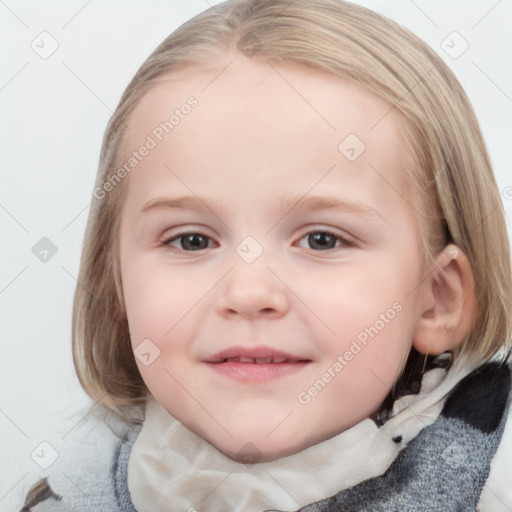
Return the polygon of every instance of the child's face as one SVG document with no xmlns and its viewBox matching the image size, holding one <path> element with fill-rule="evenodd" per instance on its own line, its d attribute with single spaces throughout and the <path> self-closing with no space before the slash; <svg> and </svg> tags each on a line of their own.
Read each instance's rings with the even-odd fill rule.
<svg viewBox="0 0 512 512">
<path fill-rule="evenodd" d="M 376 412 L 396 378 L 411 345 L 415 324 L 420 315 L 421 245 L 412 200 L 404 186 L 404 147 L 399 116 L 386 102 L 343 79 L 304 67 L 267 64 L 238 54 L 227 68 L 227 61 L 178 71 L 166 82 L 151 89 L 131 116 L 122 162 L 138 151 L 137 164 L 131 171 L 122 212 L 120 250 L 123 291 L 133 347 L 140 372 L 153 396 L 180 422 L 233 458 L 248 456 L 265 461 L 292 454 L 339 433 Z M 226 360 L 215 355 L 228 350 L 224 357 L 259 357 L 260 363 Z M 179 108 L 168 135 L 155 128 L 167 120 Z M 197 99 L 196 107 L 180 109 L 191 95 Z M 184 196 L 191 198 L 174 207 L 164 205 Z M 320 206 L 311 198 L 322 198 L 332 206 Z M 178 238 L 184 231 L 198 235 Z M 144 209 L 158 200 L 160 207 Z"/>
</svg>

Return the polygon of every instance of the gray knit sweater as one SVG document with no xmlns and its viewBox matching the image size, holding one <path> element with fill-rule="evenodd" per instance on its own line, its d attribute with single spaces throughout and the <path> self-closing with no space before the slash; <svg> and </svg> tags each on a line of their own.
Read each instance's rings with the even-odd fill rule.
<svg viewBox="0 0 512 512">
<path fill-rule="evenodd" d="M 476 512 L 480 496 L 489 474 L 490 465 L 501 441 L 511 400 L 511 376 L 509 366 L 487 363 L 460 381 L 451 392 L 440 415 L 435 422 L 421 431 L 401 452 L 383 475 L 366 480 L 329 498 L 318 501 L 302 508 L 300 512 L 399 512 L 449 512 L 453 511 Z M 110 439 L 106 454 L 108 463 L 101 467 L 90 466 L 73 477 L 73 481 L 64 488 L 60 486 L 57 493 L 52 487 L 52 474 L 47 481 L 38 481 L 39 489 L 31 503 L 27 502 L 21 511 L 46 512 L 98 512 L 136 512 L 131 502 L 127 482 L 127 469 L 131 448 L 141 429 L 140 425 L 127 428 L 120 438 L 114 436 Z"/>
</svg>

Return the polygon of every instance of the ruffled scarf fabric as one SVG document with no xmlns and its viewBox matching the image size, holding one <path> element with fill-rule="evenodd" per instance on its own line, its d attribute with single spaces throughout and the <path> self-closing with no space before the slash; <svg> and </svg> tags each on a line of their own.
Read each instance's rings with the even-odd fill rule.
<svg viewBox="0 0 512 512">
<path fill-rule="evenodd" d="M 138 512 L 171 511 L 181 510 L 186 511 L 261 512 L 267 510 L 292 511 L 327 498 L 364 481 L 384 474 L 403 448 L 424 429 L 436 421 L 451 390 L 475 368 L 452 366 L 449 370 L 435 368 L 425 373 L 419 394 L 404 396 L 395 402 L 390 418 L 381 427 L 368 418 L 336 436 L 293 455 L 268 462 L 253 464 L 245 464 L 232 460 L 206 441 L 189 430 L 174 418 L 153 397 L 148 400 L 143 427 L 132 448 L 128 465 L 128 486 L 133 504 Z M 318 504 L 307 510 L 331 510 Z"/>
</svg>

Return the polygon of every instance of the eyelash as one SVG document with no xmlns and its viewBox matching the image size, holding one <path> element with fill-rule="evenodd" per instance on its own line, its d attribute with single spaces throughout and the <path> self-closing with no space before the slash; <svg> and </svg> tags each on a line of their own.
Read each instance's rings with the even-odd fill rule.
<svg viewBox="0 0 512 512">
<path fill-rule="evenodd" d="M 199 249 L 196 251 L 189 251 L 182 249 L 178 249 L 170 245 L 170 243 L 191 234 L 197 234 L 203 237 L 211 240 L 210 237 L 200 232 L 199 231 L 188 231 L 180 232 L 165 240 L 160 243 L 161 247 L 171 252 L 180 252 L 191 253 L 204 251 L 206 249 Z M 313 229 L 304 233 L 299 240 L 301 240 L 310 234 L 319 233 L 326 234 L 333 237 L 338 241 L 341 241 L 345 247 L 356 247 L 356 243 L 352 239 L 334 232 L 328 229 Z M 334 250 L 337 248 L 330 248 L 332 249 L 320 250 L 314 250 L 314 252 L 329 252 Z"/>
</svg>

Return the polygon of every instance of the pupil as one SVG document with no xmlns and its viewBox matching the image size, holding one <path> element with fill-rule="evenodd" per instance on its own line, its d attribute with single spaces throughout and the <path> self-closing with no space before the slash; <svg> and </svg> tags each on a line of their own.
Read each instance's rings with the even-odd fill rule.
<svg viewBox="0 0 512 512">
<path fill-rule="evenodd" d="M 316 246 L 322 249 L 326 248 L 325 242 L 333 241 L 335 242 L 335 238 L 333 236 L 326 233 L 315 233 L 309 235 L 309 241 L 312 246 Z M 327 248 L 329 249 L 335 247 L 331 244 L 327 243 Z"/>
<path fill-rule="evenodd" d="M 191 234 L 184 237 L 183 248 L 186 249 L 187 243 L 191 248 L 195 249 L 199 248 L 200 249 L 204 247 L 201 247 L 201 239 L 205 239 L 202 235 L 196 234 Z"/>
</svg>

